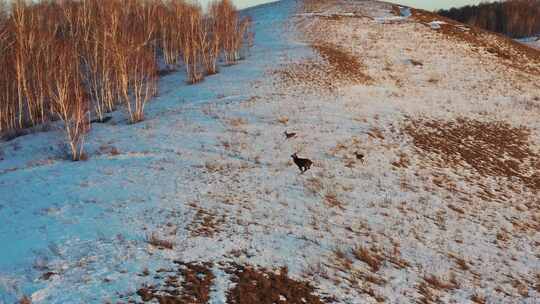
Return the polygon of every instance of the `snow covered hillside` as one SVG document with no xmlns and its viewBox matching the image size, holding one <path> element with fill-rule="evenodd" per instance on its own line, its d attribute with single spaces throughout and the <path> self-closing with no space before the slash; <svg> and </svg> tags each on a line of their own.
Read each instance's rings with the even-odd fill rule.
<svg viewBox="0 0 540 304">
<path fill-rule="evenodd" d="M 297 1 L 286 0 L 247 9 L 254 21 L 255 44 L 248 58 L 195 85 L 186 85 L 181 71 L 160 79 L 160 95 L 149 104 L 143 122 L 130 126 L 123 111 L 115 112 L 110 123 L 93 125 L 86 144 L 89 160 L 79 163 L 63 159 L 59 128 L 0 143 L 0 303 L 13 303 L 25 297 L 35 303 L 531 303 L 540 303 L 540 52 L 505 38 L 447 20 L 426 12 L 368 0 Z M 291 154 L 314 161 L 311 169 L 302 175 L 292 160 Z M 288 139 L 283 132 L 296 133 Z"/>
</svg>

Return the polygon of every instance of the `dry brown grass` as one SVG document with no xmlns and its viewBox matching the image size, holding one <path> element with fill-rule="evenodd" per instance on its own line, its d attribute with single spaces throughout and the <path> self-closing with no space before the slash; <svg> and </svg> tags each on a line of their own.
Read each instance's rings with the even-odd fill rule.
<svg viewBox="0 0 540 304">
<path fill-rule="evenodd" d="M 317 0 L 302 0 L 299 9 L 301 12 L 310 13 L 317 12 L 321 11 L 327 1 Z"/>
<path fill-rule="evenodd" d="M 368 273 L 361 273 L 356 276 L 362 280 L 369 282 L 378 286 L 384 286 L 387 282 L 388 281 L 380 276 Z"/>
<path fill-rule="evenodd" d="M 200 208 L 198 208 L 193 220 L 188 229 L 189 229 L 192 237 L 200 237 L 198 236 L 207 237 L 212 237 L 221 230 L 219 228 L 225 221 L 225 216 L 219 217 L 213 212 Z"/>
<path fill-rule="evenodd" d="M 329 280 L 330 276 L 327 265 L 319 262 L 320 263 L 316 263 L 308 265 L 304 271 L 302 276 L 307 279 L 315 277 L 318 277 Z"/>
<path fill-rule="evenodd" d="M 296 281 L 288 277 L 288 271 L 286 267 L 281 268 L 278 273 L 271 272 L 263 269 L 258 269 L 247 266 L 234 265 L 228 272 L 233 276 L 232 280 L 236 285 L 227 292 L 227 303 L 234 304 L 251 304 L 255 303 L 262 304 L 267 304 L 282 303 L 284 297 L 286 303 L 303 304 L 303 303 L 320 304 L 329 302 L 314 295 L 316 289 L 307 282 Z"/>
<path fill-rule="evenodd" d="M 528 298 L 529 296 L 529 290 L 528 285 L 524 282 L 520 280 L 516 279 L 513 279 L 511 283 L 514 288 L 522 298 Z"/>
<path fill-rule="evenodd" d="M 312 44 L 312 48 L 316 50 L 321 57 L 328 62 L 331 68 L 332 75 L 335 80 L 356 83 L 360 83 L 364 84 L 372 82 L 372 78 L 365 74 L 365 66 L 361 63 L 359 58 L 347 52 L 340 47 L 339 46 L 327 43 Z"/>
<path fill-rule="evenodd" d="M 474 26 L 466 26 L 451 19 L 427 11 L 416 9 L 412 9 L 412 18 L 422 23 L 427 24 L 433 21 L 444 21 L 446 24 L 441 25 L 440 33 L 449 39 L 453 39 L 467 43 L 476 48 L 480 48 L 496 56 L 499 61 L 505 65 L 517 71 L 525 71 L 533 75 L 540 75 L 540 51 L 529 47 L 515 41 L 505 36 L 486 31 Z M 465 26 L 469 30 L 462 30 Z"/>
<path fill-rule="evenodd" d="M 536 276 L 536 281 L 534 285 L 534 289 L 538 292 L 540 293 L 540 273 L 537 273 Z"/>
<path fill-rule="evenodd" d="M 452 204 L 447 204 L 448 208 L 460 214 L 465 214 L 465 210 L 464 209 Z"/>
<path fill-rule="evenodd" d="M 308 193 L 312 195 L 317 195 L 323 191 L 324 189 L 324 184 L 321 178 L 319 177 L 310 177 L 304 181 L 304 186 L 307 192 Z"/>
<path fill-rule="evenodd" d="M 222 172 L 228 169 L 230 169 L 230 164 L 226 163 L 222 163 L 216 160 L 206 160 L 204 164 L 204 168 L 206 172 L 211 173 Z M 229 149 L 231 145 L 227 142 L 222 142 L 222 144 L 225 149 Z"/>
<path fill-rule="evenodd" d="M 316 51 L 323 60 L 323 62 L 310 59 L 297 63 L 290 63 L 273 72 L 280 82 L 288 86 L 294 86 L 300 89 L 309 90 L 315 89 L 326 92 L 333 92 L 337 90 L 340 85 L 361 84 L 368 84 L 372 83 L 373 79 L 365 73 L 366 68 L 361 62 L 359 58 L 349 53 L 339 46 L 320 41 L 312 44 L 312 48 Z"/>
<path fill-rule="evenodd" d="M 404 129 L 405 133 L 412 137 L 414 145 L 424 154 L 430 158 L 439 167 L 463 167 L 470 168 L 482 176 L 504 177 L 509 180 L 518 179 L 526 186 L 534 191 L 540 190 L 540 158 L 532 149 L 529 141 L 530 131 L 524 127 L 514 127 L 505 122 L 497 121 L 486 122 L 464 118 L 459 118 L 453 121 L 419 120 L 410 121 Z M 486 190 L 484 194 L 488 196 L 494 196 Z M 438 158 L 433 158 L 434 154 Z"/>
<path fill-rule="evenodd" d="M 374 299 L 378 303 L 384 303 L 386 302 L 386 298 L 383 296 L 376 293 L 372 288 L 368 286 L 363 285 L 361 286 L 357 286 L 356 289 L 360 292 L 358 293 L 364 294 Z"/>
<path fill-rule="evenodd" d="M 471 299 L 472 302 L 479 304 L 484 304 L 486 303 L 486 299 L 485 297 L 478 294 L 473 294 L 470 299 Z"/>
<path fill-rule="evenodd" d="M 424 277 L 422 282 L 421 282 L 416 286 L 417 290 L 421 296 L 419 303 L 425 304 L 440 303 L 441 300 L 439 296 L 440 292 L 447 292 L 459 288 L 459 287 L 452 274 L 449 283 L 439 278 L 434 275 L 428 275 Z"/>
<path fill-rule="evenodd" d="M 279 81 L 279 83 L 289 87 L 294 87 L 298 90 L 302 90 L 306 91 L 316 89 L 320 91 L 331 92 L 335 91 L 337 89 L 336 84 L 333 83 L 333 79 L 329 72 L 329 67 L 326 63 L 313 60 L 305 60 L 298 63 L 290 63 L 285 65 L 273 72 Z"/>
<path fill-rule="evenodd" d="M 425 282 L 429 284 L 430 287 L 436 290 L 451 290 L 459 288 L 459 286 L 455 280 L 456 279 L 451 276 L 450 281 L 446 281 L 434 275 L 428 275 L 423 278 Z"/>
<path fill-rule="evenodd" d="M 336 193 L 333 191 L 328 191 L 324 196 L 324 201 L 327 206 L 334 208 L 344 209 L 343 204 L 339 199 L 337 193 Z"/>
<path fill-rule="evenodd" d="M 179 270 L 180 275 L 182 275 L 184 279 L 181 285 L 183 293 L 181 296 L 181 303 L 190 303 L 199 304 L 207 303 L 210 299 L 210 291 L 215 277 L 212 272 L 209 263 L 204 264 L 186 263 L 180 263 L 176 262 L 182 266 Z"/>
<path fill-rule="evenodd" d="M 175 304 L 183 304 L 187 303 L 196 304 L 206 304 L 210 299 L 210 291 L 215 277 L 211 270 L 212 263 L 194 263 L 196 262 L 187 263 L 175 261 L 178 266 L 178 270 L 160 270 L 156 271 L 155 278 L 162 278 L 163 282 L 162 286 L 143 286 L 137 292 L 137 294 L 143 302 L 149 302 L 156 301 L 160 303 Z M 161 277 L 161 273 L 168 273 L 166 278 Z"/>
<path fill-rule="evenodd" d="M 392 163 L 393 166 L 397 168 L 408 168 L 411 164 L 411 163 L 410 159 L 406 153 L 402 152 L 400 152 L 399 155 L 399 159 L 393 162 Z"/>
<path fill-rule="evenodd" d="M 160 238 L 156 233 L 153 233 L 146 237 L 146 242 L 151 245 L 160 249 L 173 249 L 175 244 L 171 241 Z"/>
<path fill-rule="evenodd" d="M 385 137 L 382 130 L 380 128 L 374 127 L 370 129 L 368 133 L 369 136 L 374 139 L 383 140 L 385 139 Z"/>
<path fill-rule="evenodd" d="M 32 302 L 31 298 L 27 296 L 23 296 L 18 302 L 20 304 L 32 304 Z"/>
<path fill-rule="evenodd" d="M 238 128 L 247 124 L 247 120 L 243 118 L 231 118 L 233 119 L 229 119 L 228 122 L 229 125 L 235 128 Z"/>
<path fill-rule="evenodd" d="M 390 254 L 385 254 L 384 256 L 387 261 L 392 264 L 396 267 L 400 269 L 404 269 L 410 267 L 410 263 L 403 258 L 401 256 L 401 252 L 400 254 L 399 250 L 393 250 L 395 251 Z"/>
<path fill-rule="evenodd" d="M 425 282 L 422 282 L 417 285 L 417 290 L 422 297 L 420 298 L 419 303 L 423 304 L 427 304 L 438 303 L 439 299 L 433 292 Z"/>
<path fill-rule="evenodd" d="M 449 253 L 448 256 L 452 259 L 453 259 L 456 264 L 458 265 L 461 270 L 466 271 L 470 270 L 470 267 L 467 261 L 463 258 L 455 254 L 451 253 Z"/>
<path fill-rule="evenodd" d="M 377 253 L 363 246 L 359 246 L 353 250 L 353 254 L 356 258 L 357 259 L 369 265 L 372 271 L 375 272 L 379 271 L 382 265 L 383 261 L 383 257 Z"/>
<path fill-rule="evenodd" d="M 351 270 L 352 265 L 352 261 L 347 255 L 344 251 L 338 248 L 334 250 L 335 264 L 341 268 L 339 269 L 345 272 Z"/>
</svg>

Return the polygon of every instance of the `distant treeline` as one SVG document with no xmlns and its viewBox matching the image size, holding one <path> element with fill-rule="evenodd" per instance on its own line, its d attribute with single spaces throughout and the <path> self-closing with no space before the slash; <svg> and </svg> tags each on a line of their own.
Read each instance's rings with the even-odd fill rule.
<svg viewBox="0 0 540 304">
<path fill-rule="evenodd" d="M 508 0 L 500 2 L 486 2 L 473 6 L 470 5 L 459 8 L 453 8 L 449 10 L 440 10 L 438 13 L 443 16 L 453 19 L 457 21 L 482 28 L 491 31 L 501 33 L 514 38 L 528 37 L 540 34 L 540 0 Z"/>
</svg>

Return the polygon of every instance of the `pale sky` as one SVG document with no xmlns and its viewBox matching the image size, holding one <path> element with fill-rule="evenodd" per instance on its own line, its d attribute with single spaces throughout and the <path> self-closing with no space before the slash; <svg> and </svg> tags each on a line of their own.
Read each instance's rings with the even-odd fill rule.
<svg viewBox="0 0 540 304">
<path fill-rule="evenodd" d="M 423 9 L 432 10 L 443 8 L 457 7 L 462 6 L 469 4 L 476 4 L 481 2 L 481 0 L 386 0 L 392 2 Z M 239 8 L 243 8 L 260 4 L 268 2 L 273 2 L 270 0 L 232 0 Z M 210 0 L 200 0 L 201 4 L 205 5 Z"/>
<path fill-rule="evenodd" d="M 471 4 L 477 4 L 481 2 L 480 0 L 393 0 L 387 2 L 393 2 L 417 8 L 420 8 L 428 10 L 444 9 L 454 7 L 459 7 Z"/>
</svg>

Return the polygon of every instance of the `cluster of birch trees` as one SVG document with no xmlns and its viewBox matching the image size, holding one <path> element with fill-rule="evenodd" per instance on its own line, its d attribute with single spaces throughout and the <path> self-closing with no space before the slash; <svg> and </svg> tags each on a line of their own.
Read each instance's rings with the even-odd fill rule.
<svg viewBox="0 0 540 304">
<path fill-rule="evenodd" d="M 90 127 L 90 119 L 103 120 L 106 113 L 115 110 L 118 105 L 124 105 L 130 122 L 134 123 L 144 119 L 144 108 L 149 99 L 157 94 L 157 78 L 164 64 L 168 69 L 185 68 L 188 83 L 199 83 L 205 76 L 218 73 L 218 63 L 221 59 L 226 64 L 234 64 L 241 58 L 244 45 L 252 43 L 251 22 L 250 18 L 241 18 L 230 0 L 216 0 L 210 3 L 206 12 L 198 4 L 181 0 L 91 0 L 27 1 L 19 0 L 8 4 L 0 3 L 0 99 L 0 132 L 8 132 L 30 127 L 59 119 L 63 122 L 71 156 L 75 160 L 82 158 L 84 138 Z"/>
</svg>

